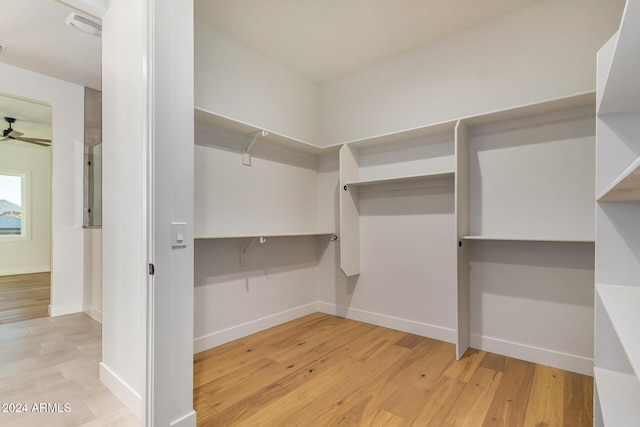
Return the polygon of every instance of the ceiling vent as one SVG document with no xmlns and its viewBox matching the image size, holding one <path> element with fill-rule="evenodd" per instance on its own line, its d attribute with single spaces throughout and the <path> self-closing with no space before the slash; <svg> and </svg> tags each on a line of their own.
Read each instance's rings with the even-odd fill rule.
<svg viewBox="0 0 640 427">
<path fill-rule="evenodd" d="M 77 13 L 71 13 L 66 20 L 66 24 L 76 28 L 82 31 L 92 35 L 100 37 L 102 33 L 102 24 L 92 19 Z"/>
</svg>

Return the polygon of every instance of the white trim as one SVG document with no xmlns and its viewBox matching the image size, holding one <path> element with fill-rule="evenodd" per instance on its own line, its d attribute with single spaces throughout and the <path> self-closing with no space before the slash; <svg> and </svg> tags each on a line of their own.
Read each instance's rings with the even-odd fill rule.
<svg viewBox="0 0 640 427">
<path fill-rule="evenodd" d="M 171 422 L 170 426 L 173 427 L 195 427 L 196 425 L 196 413 L 193 409 L 191 412 L 180 418 Z"/>
<path fill-rule="evenodd" d="M 28 267 L 16 268 L 12 268 L 4 269 L 0 270 L 0 276 L 4 276 L 24 274 L 30 274 L 50 272 L 51 268 L 50 264 L 45 266 Z"/>
<path fill-rule="evenodd" d="M 132 388 L 119 377 L 109 368 L 102 362 L 100 364 L 100 373 L 99 377 L 102 383 L 139 419 L 141 419 L 142 411 L 142 400 L 139 394 L 135 392 Z"/>
<path fill-rule="evenodd" d="M 69 314 L 82 312 L 83 310 L 82 302 L 78 302 L 78 303 L 62 305 L 51 304 L 49 312 L 51 317 L 54 317 Z"/>
<path fill-rule="evenodd" d="M 316 302 L 298 307 L 248 322 L 219 331 L 199 337 L 194 339 L 194 353 L 198 353 L 217 346 L 281 324 L 318 311 Z"/>
<path fill-rule="evenodd" d="M 594 362 L 592 358 L 569 354 L 519 343 L 483 336 L 476 334 L 471 334 L 471 346 L 477 349 L 507 356 L 535 363 L 549 366 L 590 376 L 593 376 L 593 370 Z"/>
<path fill-rule="evenodd" d="M 82 311 L 90 317 L 97 321 L 98 323 L 102 324 L 102 314 L 101 310 L 91 305 L 84 303 L 83 305 L 83 309 Z"/>
<path fill-rule="evenodd" d="M 391 316 L 348 307 L 344 307 L 322 302 L 316 302 L 317 310 L 323 313 L 336 315 L 350 319 L 356 320 L 401 331 L 435 339 L 455 344 L 457 337 L 455 329 L 447 328 L 439 326 Z"/>
</svg>

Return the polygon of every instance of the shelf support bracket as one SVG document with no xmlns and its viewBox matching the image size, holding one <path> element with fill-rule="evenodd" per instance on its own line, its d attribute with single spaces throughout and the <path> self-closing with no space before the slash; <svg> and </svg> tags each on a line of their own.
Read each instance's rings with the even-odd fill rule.
<svg viewBox="0 0 640 427">
<path fill-rule="evenodd" d="M 243 151 L 243 165 L 250 166 L 251 166 L 251 150 L 258 138 L 259 137 L 266 137 L 269 133 L 263 130 L 261 130 L 248 135 L 253 135 L 252 141 L 251 142 L 247 148 Z"/>
<path fill-rule="evenodd" d="M 256 241 L 259 241 L 260 244 L 264 244 L 266 242 L 266 238 L 261 236 L 259 237 L 255 237 L 245 246 L 243 242 L 244 241 L 241 241 L 240 246 L 240 266 L 246 266 L 247 264 L 247 252 Z"/>
</svg>

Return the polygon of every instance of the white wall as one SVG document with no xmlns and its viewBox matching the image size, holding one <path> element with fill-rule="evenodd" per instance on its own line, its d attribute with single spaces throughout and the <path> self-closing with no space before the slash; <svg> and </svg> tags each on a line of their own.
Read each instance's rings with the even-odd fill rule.
<svg viewBox="0 0 640 427">
<path fill-rule="evenodd" d="M 424 125 L 569 95 L 595 90 L 595 54 L 617 29 L 624 0 L 546 0 L 451 37 L 432 43 L 391 60 L 325 84 L 320 91 L 319 145 L 325 145 L 414 128 Z"/>
<path fill-rule="evenodd" d="M 594 282 L 594 252 L 592 243 L 565 243 L 472 241 L 470 254 L 471 268 L 471 346 L 489 351 L 585 374 L 592 375 L 593 360 Z"/>
<path fill-rule="evenodd" d="M 29 273 L 46 272 L 51 271 L 51 149 L 18 142 L 3 142 L 0 146 L 0 170 L 5 169 L 26 172 L 28 176 L 30 191 L 29 201 L 23 202 L 23 221 L 28 221 L 30 239 L 26 240 L 5 240 L 0 237 L 0 275 L 23 274 Z M 28 213 L 24 208 L 28 203 Z"/>
<path fill-rule="evenodd" d="M 447 178 L 416 186 L 404 184 L 359 188 L 360 232 L 360 275 L 346 278 L 340 269 L 339 245 L 321 247 L 321 258 L 318 285 L 318 306 L 321 311 L 452 342 L 455 340 L 456 304 L 455 266 L 454 213 L 453 180 Z"/>
<path fill-rule="evenodd" d="M 195 105 L 205 110 L 270 131 L 308 142 L 317 141 L 318 91 L 316 86 L 287 69 L 256 52 L 207 24 L 196 19 L 195 24 Z"/>
<path fill-rule="evenodd" d="M 153 42 L 151 47 L 152 95 L 151 121 L 153 136 L 153 261 L 156 265 L 156 273 L 153 277 L 152 330 L 148 332 L 148 339 L 152 340 L 151 393 L 148 397 L 146 422 L 151 426 L 196 427 L 196 414 L 193 408 L 194 267 L 194 243 L 193 239 L 194 207 L 194 18 L 193 1 L 168 1 L 153 0 L 152 5 L 152 28 Z M 172 222 L 185 223 L 185 247 L 172 248 Z"/>
<path fill-rule="evenodd" d="M 336 232 L 337 217 L 338 155 L 334 152 L 319 156 L 265 143 L 253 149 L 251 166 L 243 166 L 241 145 L 229 135 L 210 131 L 196 131 L 195 228 L 198 236 L 254 236 L 291 233 Z M 249 245 L 253 238 L 199 239 L 195 243 L 195 351 L 198 352 L 243 336 L 316 311 L 317 289 L 319 270 L 320 245 L 337 245 L 328 233 L 321 236 L 267 237 L 265 244 L 254 242 L 246 252 L 246 265 L 240 266 L 240 247 Z"/>
<path fill-rule="evenodd" d="M 145 1 L 113 0 L 103 19 L 103 111 L 103 229 L 102 358 L 100 378 L 138 417 L 142 417 L 145 376 L 145 308 L 144 291 L 147 281 L 146 232 L 146 140 L 147 124 L 145 62 L 147 58 Z"/>
<path fill-rule="evenodd" d="M 255 243 L 247 253 L 247 266 L 239 266 L 239 255 L 241 239 L 219 239 L 197 240 L 195 254 L 195 353 L 316 311 L 316 287 L 318 271 L 318 257 L 317 236 L 269 238 L 264 244 Z M 329 242 L 329 236 L 323 236 L 325 241 Z M 245 246 L 250 239 L 244 239 Z"/>
<path fill-rule="evenodd" d="M 85 260 L 83 296 L 83 311 L 97 321 L 102 322 L 102 229 L 85 229 L 84 240 L 84 254 Z"/>
<path fill-rule="evenodd" d="M 84 87 L 5 64 L 0 64 L 0 92 L 43 102 L 52 105 L 52 128 L 53 132 L 52 157 L 52 213 L 51 224 L 52 254 L 51 258 L 52 282 L 51 315 L 59 315 L 82 311 L 83 287 L 83 252 L 84 236 L 82 228 L 83 183 L 83 137 Z"/>
<path fill-rule="evenodd" d="M 193 403 L 193 128 L 193 2 L 181 2 L 113 0 L 103 18 L 103 357 L 100 370 L 101 380 L 147 425 L 170 426 L 195 426 Z M 172 222 L 185 223 L 186 247 L 173 249 L 171 239 Z M 156 265 L 155 276 L 147 275 L 149 262 Z"/>
</svg>

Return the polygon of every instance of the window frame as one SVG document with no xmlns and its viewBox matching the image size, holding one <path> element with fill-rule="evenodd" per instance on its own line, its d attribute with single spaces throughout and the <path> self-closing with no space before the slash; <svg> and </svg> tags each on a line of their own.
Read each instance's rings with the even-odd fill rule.
<svg viewBox="0 0 640 427">
<path fill-rule="evenodd" d="M 0 242 L 15 241 L 27 241 L 31 240 L 31 171 L 25 170 L 18 170 L 3 168 L 0 167 L 0 175 L 9 176 L 16 176 L 21 178 L 21 230 L 21 234 L 0 234 Z"/>
</svg>

